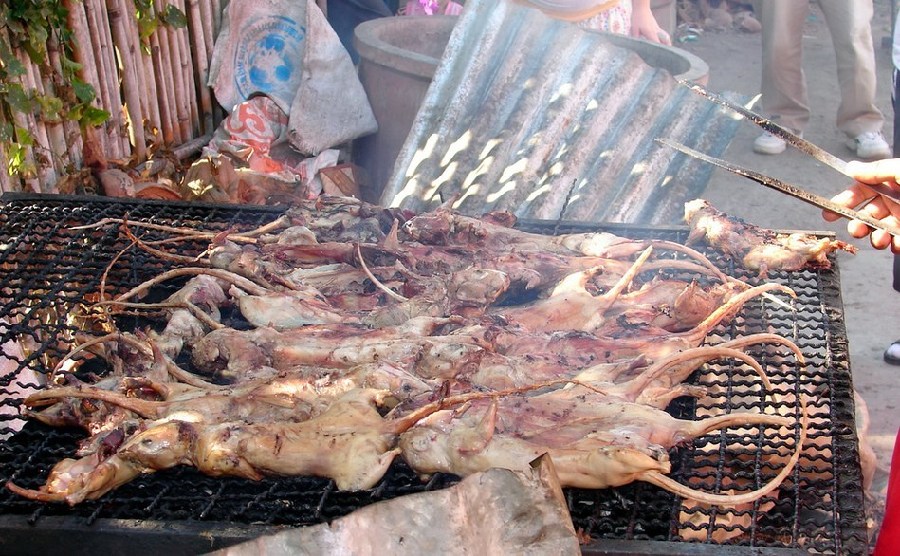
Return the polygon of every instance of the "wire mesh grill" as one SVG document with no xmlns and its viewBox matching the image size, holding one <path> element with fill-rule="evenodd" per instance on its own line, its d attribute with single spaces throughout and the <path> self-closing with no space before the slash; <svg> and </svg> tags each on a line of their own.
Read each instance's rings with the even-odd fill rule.
<svg viewBox="0 0 900 556">
<path fill-rule="evenodd" d="M 809 446 L 788 480 L 775 492 L 754 503 L 729 510 L 689 503 L 645 482 L 599 491 L 568 489 L 566 495 L 575 526 L 594 539 L 638 541 L 631 549 L 640 554 L 641 541 L 720 543 L 757 547 L 789 547 L 829 554 L 863 554 L 867 552 L 863 492 L 854 425 L 852 387 L 837 269 L 770 274 L 766 279 L 789 285 L 798 295 L 789 306 L 762 297 L 747 305 L 738 317 L 714 332 L 726 339 L 757 332 L 776 332 L 799 344 L 808 362 L 803 371 L 783 351 L 764 348 L 750 352 L 762 363 L 776 393 L 761 391 L 752 371 L 735 363 L 709 364 L 688 381 L 708 387 L 709 395 L 701 400 L 678 398 L 667 410 L 676 417 L 693 418 L 736 410 L 766 410 L 799 417 L 796 395 L 809 393 Z M 54 463 L 73 454 L 82 431 L 52 428 L 17 417 L 23 396 L 39 386 L 41 374 L 68 351 L 72 339 L 85 322 L 77 317 L 103 287 L 109 293 L 122 292 L 170 267 L 140 249 L 127 249 L 130 242 L 115 225 L 73 229 L 112 217 L 210 231 L 253 228 L 277 218 L 280 209 L 116 200 L 84 197 L 5 195 L 0 216 L 0 339 L 7 354 L 0 367 L 0 482 L 11 480 L 28 489 L 42 485 Z M 426 484 L 400 460 L 373 490 L 340 493 L 330 480 L 308 477 L 250 480 L 207 477 L 189 468 L 178 468 L 143 476 L 98 499 L 72 507 L 28 501 L 0 488 L 0 517 L 24 516 L 36 532 L 53 517 L 74 518 L 85 531 L 106 519 L 199 522 L 245 527 L 249 535 L 260 526 L 305 525 L 325 522 L 372 503 L 410 493 L 446 487 L 456 481 L 454 476 L 436 475 Z M 709 434 L 672 451 L 673 479 L 707 491 L 731 487 L 758 488 L 778 472 L 780 457 L 794 449 L 794 433 L 737 429 Z M 617 226 L 607 228 L 622 236 L 684 241 L 685 229 Z M 521 222 L 520 228 L 548 234 L 593 230 L 597 226 Z M 753 283 L 759 278 L 707 254 L 731 274 Z M 191 245 L 179 244 L 180 254 L 199 254 L 209 243 L 200 238 Z M 22 353 L 8 348 L 18 339 L 26 348 Z M 130 327 L 142 325 L 136 316 Z M 156 237 L 151 229 L 144 239 Z"/>
</svg>

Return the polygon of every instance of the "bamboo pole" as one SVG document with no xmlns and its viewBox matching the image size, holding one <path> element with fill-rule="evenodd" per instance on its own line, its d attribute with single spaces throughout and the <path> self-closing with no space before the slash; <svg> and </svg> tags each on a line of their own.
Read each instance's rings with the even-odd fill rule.
<svg viewBox="0 0 900 556">
<path fill-rule="evenodd" d="M 223 6 L 220 0 L 210 0 L 210 4 L 212 12 L 213 20 L 213 34 L 215 39 L 217 39 L 221 28 L 223 12 Z"/>
<path fill-rule="evenodd" d="M 133 149 L 129 136 L 127 117 L 125 106 L 124 85 L 122 71 L 118 66 L 117 48 L 112 37 L 112 29 L 107 4 L 108 0 L 96 0 L 99 7 L 98 16 L 98 29 L 102 33 L 109 71 L 102 76 L 108 83 L 107 87 L 112 92 L 114 104 L 113 108 L 116 110 L 115 132 L 123 158 L 131 157 Z"/>
<path fill-rule="evenodd" d="M 34 152 L 39 176 L 44 187 L 53 182 L 54 173 L 52 159 L 48 156 L 49 150 L 49 142 L 45 123 L 38 112 L 33 111 L 28 114 L 29 131 L 34 141 L 32 148 Z M 19 58 L 26 70 L 22 77 L 21 82 L 26 92 L 37 95 L 43 96 L 44 92 L 39 79 L 39 71 L 28 55 L 20 51 Z"/>
<path fill-rule="evenodd" d="M 177 122 L 181 136 L 181 141 L 188 141 L 192 136 L 190 126 L 190 103 L 186 89 L 187 85 L 184 78 L 184 73 L 181 69 L 181 64 L 183 59 L 183 55 L 181 51 L 181 43 L 176 29 L 167 29 L 171 67 L 171 71 L 174 79 L 175 102 L 177 118 Z"/>
<path fill-rule="evenodd" d="M 210 46 L 210 59 L 215 45 L 215 41 L 218 40 L 219 34 L 221 29 L 223 13 L 223 6 L 220 0 L 210 0 L 210 7 L 212 12 L 213 26 L 212 30 L 214 39 Z M 217 102 L 214 108 L 213 123 L 216 128 L 219 126 L 226 116 L 225 110 Z"/>
<path fill-rule="evenodd" d="M 201 0 L 198 2 L 201 16 L 200 22 L 202 26 L 204 42 L 206 46 L 206 57 L 208 63 L 211 58 L 215 38 L 214 29 L 214 18 L 211 0 Z"/>
<path fill-rule="evenodd" d="M 101 87 L 97 73 L 97 61 L 94 56 L 91 38 L 88 29 L 87 18 L 84 11 L 84 6 L 87 2 L 70 2 L 67 19 L 68 27 L 72 32 L 75 42 L 72 54 L 74 60 L 81 65 L 80 78 L 94 88 L 95 94 L 94 105 L 103 106 L 101 97 Z M 107 154 L 108 142 L 104 134 L 92 133 L 89 137 L 76 128 L 72 133 L 77 133 L 78 138 L 67 139 L 70 143 L 75 142 L 80 138 L 81 148 L 73 153 L 73 162 L 80 167 L 84 162 L 84 151 L 86 147 L 89 152 Z M 85 147 L 85 143 L 96 139 L 98 144 Z M 67 138 L 72 136 L 67 128 Z"/>
<path fill-rule="evenodd" d="M 60 121 L 47 123 L 51 149 L 54 156 L 54 162 L 58 176 L 63 176 L 76 165 L 75 153 L 80 151 L 80 146 L 77 140 L 77 136 L 73 136 L 71 141 L 68 139 L 73 128 L 73 123 L 62 114 Z M 49 91 L 58 97 L 62 97 L 64 88 L 60 86 L 63 78 L 58 39 L 54 32 L 48 41 L 48 65 L 42 75 L 45 91 Z M 74 95 L 70 95 L 64 102 L 72 99 Z"/>
<path fill-rule="evenodd" d="M 173 153 L 178 160 L 183 160 L 200 152 L 212 139 L 212 133 L 208 133 L 200 137 L 193 139 L 182 144 L 173 150 Z"/>
<path fill-rule="evenodd" d="M 139 38 L 136 23 L 132 24 L 134 17 L 134 7 L 131 0 L 116 0 L 122 26 L 125 52 L 120 44 L 118 47 L 120 60 L 119 71 L 123 73 L 130 71 L 134 78 L 134 84 L 137 89 L 136 96 L 140 106 L 141 121 L 132 121 L 131 125 L 141 127 L 142 132 L 147 133 L 145 124 L 150 118 L 150 104 L 143 77 L 143 61 L 140 52 Z M 121 41 L 114 36 L 114 41 Z M 144 142 L 146 146 L 146 136 Z"/>
<path fill-rule="evenodd" d="M 94 61 L 92 73 L 96 80 L 94 84 L 100 108 L 108 112 L 110 116 L 108 120 L 101 125 L 101 133 L 95 134 L 100 136 L 99 142 L 103 147 L 104 156 L 117 157 L 121 155 L 118 139 L 113 137 L 112 129 L 117 116 L 112 107 L 111 93 L 108 89 L 107 79 L 101 78 L 105 71 L 103 49 L 101 45 L 101 35 L 97 29 L 97 11 L 95 3 L 98 0 L 83 0 L 82 5 L 84 11 L 86 28 L 86 37 L 90 42 L 90 51 Z"/>
<path fill-rule="evenodd" d="M 111 157 L 120 158 L 129 156 L 131 152 L 126 133 L 124 131 L 122 99 L 119 84 L 119 73 L 116 68 L 114 48 L 112 42 L 108 16 L 106 8 L 105 0 L 85 0 L 93 5 L 93 31 L 99 45 L 101 64 L 100 78 L 103 83 L 103 88 L 107 91 L 108 105 L 106 109 L 111 114 L 107 130 L 111 143 L 115 143 L 114 151 L 109 153 Z"/>
<path fill-rule="evenodd" d="M 29 123 L 26 114 L 20 111 L 11 111 L 14 127 L 29 131 Z M 29 177 L 19 177 L 23 183 L 23 189 L 29 189 L 36 193 L 41 193 L 41 184 L 36 176 Z M 24 155 L 25 163 L 36 168 L 34 157 L 33 148 L 27 147 Z M 0 33 L 3 34 L 7 44 L 12 44 L 9 40 L 6 28 L 0 26 Z M 21 49 L 17 54 L 17 58 L 22 59 Z M 21 137 L 16 139 L 21 141 Z"/>
<path fill-rule="evenodd" d="M 169 147 L 174 146 L 174 141 L 173 118 L 171 112 L 170 100 L 171 92 L 171 80 L 168 72 L 163 69 L 162 51 L 161 51 L 159 38 L 157 29 L 150 37 L 151 51 L 151 58 L 153 66 L 153 71 L 158 93 L 157 97 L 159 105 L 160 125 L 163 140 L 163 144 Z"/>
<path fill-rule="evenodd" d="M 179 29 L 177 34 L 180 44 L 182 54 L 181 65 L 181 69 L 185 80 L 191 129 L 189 140 L 201 135 L 200 128 L 200 115 L 198 105 L 198 90 L 195 77 L 194 64 L 194 58 L 191 48 L 191 42 L 189 37 L 190 31 L 189 25 L 187 28 Z M 187 8 L 184 0 L 171 0 L 183 13 L 187 14 Z"/>
<path fill-rule="evenodd" d="M 188 0 L 188 5 L 190 9 L 190 15 L 189 19 L 193 44 L 194 60 L 194 68 L 196 72 L 195 87 L 200 97 L 200 120 L 202 124 L 198 135 L 211 133 L 213 128 L 212 101 L 208 85 L 209 61 L 207 45 L 203 26 L 199 0 Z"/>
<path fill-rule="evenodd" d="M 171 132 L 172 139 L 168 144 L 175 145 L 182 143 L 182 137 L 178 119 L 178 105 L 175 90 L 175 74 L 172 68 L 172 55 L 170 49 L 169 28 L 165 26 L 159 26 L 151 37 L 151 41 L 155 41 L 158 48 L 159 68 L 158 72 L 160 80 L 164 83 L 163 93 L 166 97 L 167 115 L 163 116 Z M 161 0 L 154 0 L 154 7 L 158 12 L 161 8 Z"/>
<path fill-rule="evenodd" d="M 8 154 L 5 150 L 3 142 L 0 142 L 0 192 L 9 192 L 21 190 L 21 186 L 18 179 L 8 174 L 8 164 L 9 163 Z M 5 110 L 0 109 L 0 126 L 5 126 L 8 122 L 6 117 Z"/>
<path fill-rule="evenodd" d="M 67 149 L 64 136 L 62 120 L 52 121 L 46 120 L 42 114 L 36 117 L 39 131 L 42 135 L 42 140 L 46 149 L 45 156 L 48 169 L 51 173 L 51 178 L 49 183 L 54 185 L 63 173 L 67 158 Z M 49 64 L 46 60 L 43 68 L 32 64 L 31 71 L 31 79 L 35 84 L 35 88 L 38 93 L 45 96 L 54 95 L 54 89 L 47 73 Z"/>
<path fill-rule="evenodd" d="M 2 144 L 0 142 L 0 162 L 2 162 L 2 168 L 0 168 L 0 192 L 4 193 L 11 192 L 16 190 L 12 184 L 13 179 L 8 175 L 7 166 L 8 161 L 7 156 Z"/>
<path fill-rule="evenodd" d="M 128 16 L 123 18 L 127 25 L 128 36 L 133 50 L 136 64 L 135 70 L 138 81 L 140 85 L 141 97 L 145 102 L 142 106 L 142 112 L 147 123 L 157 134 L 160 127 L 159 105 L 157 99 L 156 82 L 152 70 L 152 62 L 144 52 L 140 38 L 135 11 L 131 0 L 124 0 L 122 4 L 124 12 Z"/>
<path fill-rule="evenodd" d="M 45 123 L 32 111 L 26 115 L 26 128 L 34 141 L 31 148 L 38 178 L 40 182 L 41 192 L 55 192 L 56 175 L 50 153 L 48 136 Z M 25 73 L 21 76 L 21 83 L 26 92 L 32 92 L 43 95 L 43 91 L 39 84 L 39 79 L 35 79 L 35 74 L 39 72 L 28 56 L 22 49 L 18 49 L 17 55 L 20 61 L 26 69 Z"/>
<path fill-rule="evenodd" d="M 129 124 L 129 134 L 137 160 L 143 160 L 146 155 L 146 145 L 143 127 L 143 114 L 141 110 L 140 89 L 137 79 L 134 57 L 134 53 L 130 47 L 126 26 L 123 17 L 127 17 L 127 13 L 123 15 L 123 10 L 128 10 L 122 0 L 107 0 L 107 7 L 113 40 L 119 56 L 120 63 L 118 68 L 121 72 L 123 93 Z"/>
<path fill-rule="evenodd" d="M 207 48 L 206 57 L 208 69 L 211 62 L 217 33 L 215 26 L 215 21 L 219 16 L 215 11 L 216 8 L 211 0 L 201 0 L 200 4 L 204 36 Z M 214 93 L 209 83 L 209 68 L 203 84 L 209 94 L 212 107 L 211 114 L 212 118 L 210 131 L 215 131 L 221 119 L 222 110 L 215 100 Z"/>
</svg>

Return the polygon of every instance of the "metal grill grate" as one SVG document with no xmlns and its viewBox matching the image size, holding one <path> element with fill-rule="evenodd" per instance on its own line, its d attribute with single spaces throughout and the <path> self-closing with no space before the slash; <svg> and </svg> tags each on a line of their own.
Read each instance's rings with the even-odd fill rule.
<svg viewBox="0 0 900 556">
<path fill-rule="evenodd" d="M 594 539 L 604 539 L 605 555 L 616 545 L 620 553 L 647 554 L 652 546 L 666 546 L 671 553 L 696 551 L 696 542 L 771 548 L 776 553 L 789 548 L 829 554 L 865 554 L 867 549 L 862 482 L 856 446 L 850 366 L 841 305 L 839 275 L 835 270 L 770 274 L 767 279 L 790 285 L 799 296 L 790 308 L 765 299 L 748 304 L 738 318 L 716 332 L 725 338 L 763 331 L 774 331 L 795 341 L 807 357 L 807 367 L 799 374 L 795 363 L 766 350 L 755 352 L 782 398 L 752 391 L 751 371 L 735 364 L 709 365 L 690 380 L 710 388 L 710 396 L 700 402 L 679 399 L 668 409 L 674 416 L 692 418 L 710 412 L 767 408 L 797 414 L 789 396 L 800 391 L 812 392 L 808 449 L 790 478 L 775 494 L 737 512 L 691 506 L 683 508 L 680 498 L 642 482 L 604 491 L 567 490 L 567 498 L 575 525 Z M 26 356 L 6 359 L 0 367 L 0 484 L 11 479 L 23 487 L 38 488 L 54 464 L 73 453 L 81 431 L 55 429 L 17 418 L 24 392 L 37 387 L 38 375 L 67 351 L 65 341 L 78 330 L 78 323 L 66 320 L 70 310 L 105 284 L 108 292 L 120 292 L 163 271 L 168 265 L 136 248 L 123 253 L 110 274 L 103 275 L 111 260 L 130 243 L 112 226 L 74 231 L 72 227 L 117 217 L 204 230 L 249 229 L 277 218 L 279 209 L 115 200 L 83 197 L 4 195 L 0 223 L 0 345 L 24 337 L 31 347 Z M 151 538 L 147 543 L 127 543 L 129 552 L 170 550 L 176 553 L 190 553 L 230 544 L 279 526 L 325 522 L 377 501 L 447 486 L 456 480 L 440 474 L 424 484 L 401 462 L 397 462 L 378 486 L 367 492 L 338 492 L 330 480 L 305 477 L 263 480 L 213 479 L 184 467 L 142 477 L 97 500 L 72 507 L 31 502 L 0 488 L 0 553 L 43 553 L 49 548 L 84 546 L 83 553 L 116 546 L 117 539 Z M 673 479 L 709 490 L 737 477 L 755 489 L 777 473 L 767 458 L 779 449 L 793 450 L 794 435 L 765 434 L 751 437 L 728 431 L 705 436 L 672 452 Z M 619 235 L 684 241 L 685 229 L 618 226 L 608 228 Z M 583 225 L 522 222 L 522 228 L 547 234 L 597 229 Z M 206 243 L 180 247 L 182 254 L 199 253 Z M 751 282 L 758 279 L 734 267 L 726 270 Z M 601 554 L 599 542 L 584 548 Z M 729 531 L 737 534 L 725 542 L 719 537 Z"/>
</svg>

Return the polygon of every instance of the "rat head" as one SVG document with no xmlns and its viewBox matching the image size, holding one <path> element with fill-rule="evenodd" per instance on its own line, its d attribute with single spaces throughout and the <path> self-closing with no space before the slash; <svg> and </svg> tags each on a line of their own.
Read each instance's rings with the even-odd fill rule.
<svg viewBox="0 0 900 556">
<path fill-rule="evenodd" d="M 137 462 L 144 467 L 158 470 L 168 468 L 183 463 L 190 453 L 191 447 L 196 437 L 196 433 L 193 426 L 185 421 L 173 420 L 156 425 L 140 433 L 123 445 L 118 454 L 121 458 Z"/>
<path fill-rule="evenodd" d="M 451 293 L 455 301 L 462 305 L 481 307 L 494 303 L 498 298 L 509 289 L 510 279 L 507 273 L 499 270 L 479 268 L 469 268 L 457 272 L 453 277 L 453 281 L 450 285 Z"/>
<path fill-rule="evenodd" d="M 422 474 L 428 474 L 452 471 L 452 460 L 451 455 L 453 451 L 450 446 L 450 436 L 436 428 L 428 426 L 418 425 L 400 435 L 399 446 L 404 458 L 410 466 Z"/>
<path fill-rule="evenodd" d="M 579 461 L 577 466 L 571 466 L 559 475 L 566 485 L 581 488 L 600 489 L 621 486 L 639 479 L 644 472 L 653 471 L 665 474 L 671 470 L 668 453 L 659 446 L 617 446 L 609 445 L 585 451 L 584 458 Z"/>
<path fill-rule="evenodd" d="M 695 199 L 685 203 L 685 213 L 684 218 L 686 222 L 691 222 L 694 217 L 708 210 L 711 206 L 705 199 Z"/>
</svg>

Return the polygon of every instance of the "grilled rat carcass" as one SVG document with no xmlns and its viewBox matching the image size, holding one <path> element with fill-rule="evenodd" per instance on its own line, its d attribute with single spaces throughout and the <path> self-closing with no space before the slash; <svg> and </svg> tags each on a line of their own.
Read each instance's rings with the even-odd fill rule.
<svg viewBox="0 0 900 556">
<path fill-rule="evenodd" d="M 687 243 L 691 244 L 704 239 L 709 245 L 740 262 L 746 269 L 759 271 L 763 275 L 770 270 L 792 271 L 807 268 L 829 268 L 828 254 L 841 249 L 854 254 L 857 248 L 845 242 L 802 232 L 780 233 L 748 223 L 717 210 L 708 201 L 696 199 L 685 203 L 685 219 L 691 229 Z"/>
<path fill-rule="evenodd" d="M 579 392 L 562 389 L 547 394 L 471 404 L 467 408 L 438 412 L 400 435 L 399 447 L 404 458 L 414 470 L 424 475 L 445 472 L 464 476 L 494 467 L 523 471 L 534 458 L 546 453 L 550 455 L 563 486 L 582 488 L 610 488 L 640 480 L 648 482 L 692 500 L 728 506 L 750 502 L 774 490 L 788 475 L 800 456 L 800 449 L 805 439 L 805 419 L 793 454 L 787 463 L 768 484 L 757 490 L 735 494 L 713 494 L 688 488 L 665 475 L 671 470 L 668 449 L 709 432 L 731 426 L 741 427 L 766 425 L 789 429 L 795 422 L 786 417 L 747 412 L 727 414 L 695 421 L 677 419 L 658 409 L 603 395 L 589 389 Z"/>
</svg>

